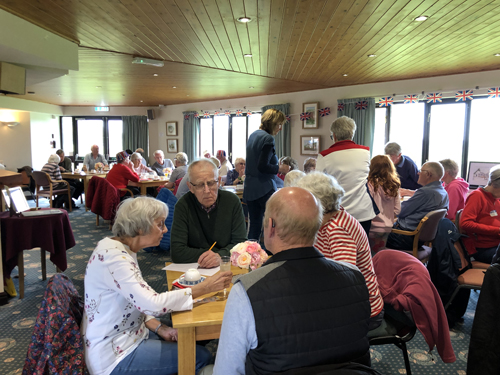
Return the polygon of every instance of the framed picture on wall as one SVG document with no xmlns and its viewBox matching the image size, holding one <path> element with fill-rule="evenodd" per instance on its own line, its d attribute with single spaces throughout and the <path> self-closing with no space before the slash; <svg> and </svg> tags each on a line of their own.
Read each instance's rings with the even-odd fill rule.
<svg viewBox="0 0 500 375">
<path fill-rule="evenodd" d="M 167 139 L 167 152 L 170 153 L 177 153 L 178 151 L 178 140 L 176 139 Z"/>
<path fill-rule="evenodd" d="M 307 112 L 311 114 L 309 118 L 305 120 L 302 121 L 302 128 L 305 129 L 316 129 L 319 127 L 318 120 L 318 112 L 319 102 L 314 102 L 310 103 L 304 103 L 303 106 L 303 113 Z"/>
<path fill-rule="evenodd" d="M 166 122 L 166 135 L 169 136 L 177 136 L 177 123 L 176 121 Z"/>
<path fill-rule="evenodd" d="M 304 135 L 300 137 L 301 144 L 300 145 L 301 155 L 316 155 L 320 152 L 321 148 L 320 143 L 320 137 L 318 136 L 312 136 Z"/>
</svg>

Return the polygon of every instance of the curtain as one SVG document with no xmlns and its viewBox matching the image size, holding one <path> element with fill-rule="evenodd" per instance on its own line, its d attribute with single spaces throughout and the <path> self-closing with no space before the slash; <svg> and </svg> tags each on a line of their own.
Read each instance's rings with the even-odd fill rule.
<svg viewBox="0 0 500 375">
<path fill-rule="evenodd" d="M 122 137 L 123 145 L 123 149 L 129 149 L 134 151 L 138 148 L 142 148 L 144 151 L 144 157 L 148 159 L 149 163 L 149 129 L 147 116 L 122 116 L 123 126 L 123 133 Z"/>
<path fill-rule="evenodd" d="M 375 123 L 375 98 L 355 98 L 353 99 L 339 99 L 338 102 L 337 118 L 343 116 L 347 116 L 351 118 L 356 122 L 357 128 L 353 141 L 358 144 L 370 147 L 370 153 L 373 146 L 373 142 Z M 356 107 L 362 108 L 366 105 L 366 109 L 356 109 Z M 343 110 L 341 109 L 343 104 Z"/>
<path fill-rule="evenodd" d="M 200 119 L 194 116 L 197 111 L 187 111 L 183 113 L 183 151 L 187 154 L 189 162 L 193 161 L 197 159 L 198 153 L 199 144 L 200 124 Z M 186 119 L 186 115 L 189 117 Z"/>
<path fill-rule="evenodd" d="M 291 156 L 291 131 L 289 122 L 285 124 L 280 132 L 275 136 L 276 154 L 278 158 L 285 156 Z M 269 105 L 261 108 L 262 114 L 267 110 L 272 108 L 283 112 L 287 117 L 290 113 L 290 106 L 289 102 L 284 104 Z"/>
</svg>

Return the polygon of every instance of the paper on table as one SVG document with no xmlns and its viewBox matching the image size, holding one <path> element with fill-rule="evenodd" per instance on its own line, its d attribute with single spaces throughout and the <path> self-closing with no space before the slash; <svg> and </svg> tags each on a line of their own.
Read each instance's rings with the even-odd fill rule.
<svg viewBox="0 0 500 375">
<path fill-rule="evenodd" d="M 220 266 L 214 268 L 206 269 L 202 268 L 198 268 L 198 263 L 193 263 L 179 264 L 173 263 L 168 266 L 164 267 L 162 270 L 176 271 L 181 272 L 185 272 L 189 269 L 193 268 L 198 269 L 199 273 L 204 276 L 212 276 L 218 272 L 220 271 Z"/>
</svg>

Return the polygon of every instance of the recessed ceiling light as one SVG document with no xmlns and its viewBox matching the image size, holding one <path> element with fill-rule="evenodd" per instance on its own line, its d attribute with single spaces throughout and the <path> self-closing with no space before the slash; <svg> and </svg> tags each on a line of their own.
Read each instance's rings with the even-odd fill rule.
<svg viewBox="0 0 500 375">
<path fill-rule="evenodd" d="M 493 55 L 496 57 L 500 57 L 500 53 L 497 53 Z"/>
<path fill-rule="evenodd" d="M 252 54 L 244 54 L 244 57 L 252 57 Z"/>
<path fill-rule="evenodd" d="M 370 54 L 366 56 L 372 58 L 375 57 L 377 56 L 375 54 Z"/>
<path fill-rule="evenodd" d="M 154 74 L 152 75 L 156 77 L 159 75 L 156 73 Z"/>
<path fill-rule="evenodd" d="M 251 22 L 251 18 L 247 17 L 241 17 L 236 20 L 242 23 L 246 23 Z"/>
<path fill-rule="evenodd" d="M 144 100 L 139 101 L 142 103 L 143 101 Z"/>
<path fill-rule="evenodd" d="M 174 86 L 172 88 L 176 89 L 178 87 Z"/>
<path fill-rule="evenodd" d="M 347 77 L 349 75 L 347 74 L 343 74 L 344 77 Z"/>
<path fill-rule="evenodd" d="M 252 86 L 250 86 L 249 89 L 254 89 L 254 87 Z"/>
<path fill-rule="evenodd" d="M 414 19 L 414 21 L 420 22 L 424 21 L 428 19 L 428 16 L 421 15 L 423 16 L 419 16 Z"/>
<path fill-rule="evenodd" d="M 103 87 L 101 86 L 96 86 L 97 89 L 98 87 L 98 89 Z"/>
</svg>

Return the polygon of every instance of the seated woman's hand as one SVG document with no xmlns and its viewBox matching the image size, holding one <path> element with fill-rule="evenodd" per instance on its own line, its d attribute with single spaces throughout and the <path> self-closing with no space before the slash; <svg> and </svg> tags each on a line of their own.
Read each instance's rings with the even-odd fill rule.
<svg viewBox="0 0 500 375">
<path fill-rule="evenodd" d="M 175 329 L 166 325 L 162 325 L 158 330 L 157 333 L 163 340 L 171 342 L 177 342 L 178 338 L 178 334 L 177 329 Z"/>
<path fill-rule="evenodd" d="M 192 298 L 196 298 L 200 296 L 208 293 L 215 292 L 222 290 L 229 287 L 232 279 L 232 274 L 231 270 L 226 272 L 220 272 L 213 276 L 207 277 L 205 281 L 191 287 L 192 293 Z"/>
</svg>

